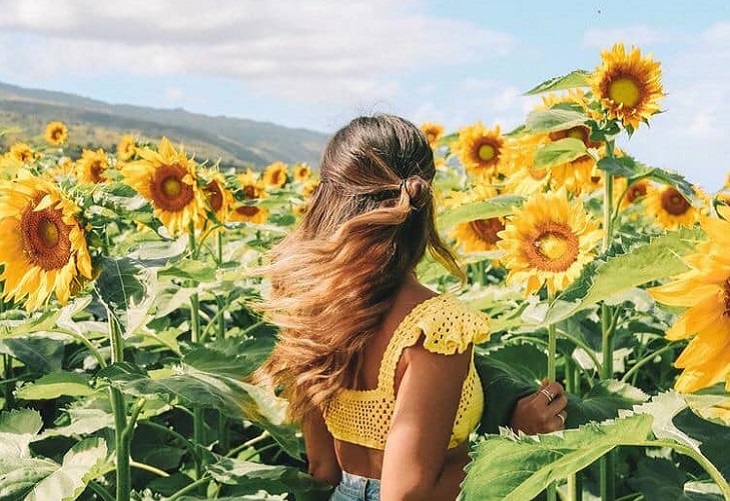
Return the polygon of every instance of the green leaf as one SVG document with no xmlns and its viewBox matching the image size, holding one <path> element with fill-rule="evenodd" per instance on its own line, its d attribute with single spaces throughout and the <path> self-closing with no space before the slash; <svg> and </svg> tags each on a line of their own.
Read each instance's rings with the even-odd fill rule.
<svg viewBox="0 0 730 501">
<path fill-rule="evenodd" d="M 481 219 L 486 219 L 504 216 L 510 214 L 524 202 L 525 198 L 517 195 L 501 195 L 490 199 L 486 200 L 467 203 L 446 211 L 439 215 L 437 223 L 438 227 L 442 229 L 446 229 L 461 223 Z"/>
<path fill-rule="evenodd" d="M 124 328 L 126 335 L 130 335 L 138 328 L 143 326 L 149 319 L 148 313 L 154 299 L 156 280 L 156 269 L 140 261 L 125 257 L 123 258 L 102 258 L 102 270 L 94 285 L 97 298 L 102 302 L 109 312 L 116 317 Z"/>
<path fill-rule="evenodd" d="M 564 130 L 585 125 L 587 118 L 584 113 L 573 109 L 568 109 L 561 107 L 555 107 L 547 110 L 536 110 L 529 113 L 527 117 L 524 132 L 533 134 L 543 132 L 552 132 Z"/>
<path fill-rule="evenodd" d="M 467 467 L 467 475 L 462 487 L 466 500 L 495 501 L 521 501 L 533 498 L 551 483 L 586 467 L 617 446 L 643 442 L 651 432 L 652 417 L 645 415 L 635 415 L 625 418 L 602 423 L 589 423 L 575 430 L 566 430 L 560 434 L 553 434 L 533 436 L 517 436 L 513 434 L 488 437 L 476 447 L 472 461 Z"/>
<path fill-rule="evenodd" d="M 585 144 L 581 140 L 569 137 L 552 142 L 537 150 L 534 161 L 536 168 L 547 168 L 569 162 L 587 154 L 587 150 Z"/>
<path fill-rule="evenodd" d="M 651 179 L 663 184 L 672 186 L 676 189 L 686 198 L 691 202 L 696 198 L 692 185 L 683 175 L 673 171 L 647 166 L 637 162 L 637 168 L 631 179 L 644 178 Z"/>
<path fill-rule="evenodd" d="M 18 397 L 25 400 L 44 400 L 53 399 L 63 396 L 83 397 L 93 394 L 95 390 L 89 386 L 88 378 L 80 374 L 64 371 L 59 371 L 42 377 L 33 383 L 21 387 L 17 392 Z"/>
<path fill-rule="evenodd" d="M 39 458 L 6 458 L 0 458 L 0 501 L 16 501 L 24 498 L 33 487 L 58 469 L 58 465 L 51 460 Z"/>
<path fill-rule="evenodd" d="M 25 501 L 47 501 L 52 500 L 73 501 L 81 494 L 90 480 L 96 477 L 107 456 L 107 449 L 105 441 L 100 438 L 91 438 L 78 443 L 65 455 L 61 466 L 35 486 L 25 499 Z"/>
<path fill-rule="evenodd" d="M 684 272 L 688 269 L 680 257 L 693 251 L 697 243 L 702 240 L 704 233 L 698 229 L 680 229 L 652 239 L 648 244 L 636 246 L 621 254 L 601 257 L 588 264 L 573 284 L 561 294 L 548 310 L 542 326 L 546 326 L 568 318 L 577 312 L 627 289 Z"/>
<path fill-rule="evenodd" d="M 578 69 L 566 75 L 552 78 L 543 82 L 525 93 L 525 95 L 533 95 L 547 92 L 570 89 L 573 88 L 590 86 L 586 78 L 591 74 L 584 70 Z"/>
<path fill-rule="evenodd" d="M 642 494 L 643 494 L 646 501 L 661 501 L 681 499 L 683 492 L 683 486 L 689 477 L 686 473 L 675 466 L 671 461 L 661 458 L 640 458 L 637 470 L 629 479 L 628 484 Z"/>
<path fill-rule="evenodd" d="M 216 267 L 212 264 L 202 262 L 197 260 L 189 259 L 183 259 L 172 265 L 167 266 L 158 272 L 158 276 L 167 276 L 191 280 L 198 282 L 207 282 L 215 280 L 216 276 Z"/>
<path fill-rule="evenodd" d="M 83 408 L 75 409 L 71 408 L 64 411 L 69 414 L 71 421 L 70 425 L 54 428 L 47 428 L 33 440 L 38 441 L 57 436 L 72 437 L 79 437 L 90 434 L 105 428 L 112 428 L 114 422 L 112 414 L 101 409 L 96 409 L 92 408 L 88 409 Z"/>
<path fill-rule="evenodd" d="M 681 395 L 673 390 L 670 390 L 652 397 L 651 401 L 634 407 L 634 412 L 646 414 L 650 415 L 654 418 L 652 428 L 655 436 L 660 439 L 670 439 L 688 446 L 700 453 L 700 448 L 701 442 L 692 438 L 674 424 L 673 418 L 683 410 L 687 408 L 687 403 Z"/>
<path fill-rule="evenodd" d="M 590 421 L 602 421 L 615 418 L 619 415 L 619 410 L 627 410 L 648 400 L 649 396 L 639 389 L 626 383 L 611 379 L 601 381 L 592 388 L 581 398 L 570 398 L 567 408 L 568 416 L 565 427 L 572 428 Z"/>
<path fill-rule="evenodd" d="M 0 414 L 0 460 L 8 460 L 11 458 L 30 458 L 29 444 L 34 438 L 42 426 L 42 421 L 39 413 L 34 410 L 23 409 L 19 410 L 14 410 Z"/>
<path fill-rule="evenodd" d="M 183 358 L 184 363 L 198 370 L 224 376 L 241 379 L 247 376 L 261 365 L 270 354 L 276 342 L 273 336 L 255 338 L 236 338 L 220 339 L 203 347 L 199 347 L 187 352 Z"/>
<path fill-rule="evenodd" d="M 634 177 L 637 170 L 637 165 L 633 158 L 629 156 L 624 156 L 622 157 L 605 157 L 600 159 L 597 163 L 598 168 L 612 175 L 617 176 L 630 178 Z"/>
<path fill-rule="evenodd" d="M 200 370 L 187 364 L 165 372 L 163 376 L 157 379 L 152 379 L 140 368 L 128 363 L 117 363 L 109 366 L 99 372 L 99 376 L 105 378 L 128 394 L 147 397 L 165 396 L 189 408 L 197 407 L 206 407 L 213 408 L 232 418 L 248 420 L 271 433 L 273 438 L 293 457 L 300 458 L 302 453 L 300 440 L 295 427 L 285 423 L 286 400 L 277 397 L 263 388 L 242 381 L 237 377 Z M 198 356 L 197 361 L 201 363 L 210 352 Z"/>
<path fill-rule="evenodd" d="M 16 337 L 0 341 L 0 353 L 6 353 L 19 360 L 29 368 L 35 371 L 43 373 L 56 371 L 61 369 L 64 353 L 64 342 L 46 335 L 41 335 L 37 333 L 30 337 Z"/>
<path fill-rule="evenodd" d="M 293 493 L 297 500 L 316 501 L 327 497 L 326 494 L 331 491 L 330 487 L 323 484 L 307 474 L 294 467 L 280 465 L 276 466 L 226 458 L 222 458 L 220 461 L 210 466 L 207 470 L 215 480 L 223 484 L 236 485 L 238 490 L 245 493 L 254 494 L 260 490 L 264 490 L 272 494 Z"/>
</svg>

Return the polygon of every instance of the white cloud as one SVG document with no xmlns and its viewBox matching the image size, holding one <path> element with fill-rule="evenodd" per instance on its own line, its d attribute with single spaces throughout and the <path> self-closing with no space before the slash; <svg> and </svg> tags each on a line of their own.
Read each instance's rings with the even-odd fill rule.
<svg viewBox="0 0 730 501">
<path fill-rule="evenodd" d="M 614 43 L 623 42 L 628 46 L 632 45 L 643 46 L 669 41 L 669 34 L 661 30 L 649 27 L 645 25 L 635 25 L 635 26 L 612 28 L 590 28 L 584 33 L 583 40 L 583 44 L 590 48 L 609 49 Z"/>
<path fill-rule="evenodd" d="M 457 64 L 485 58 L 484 47 L 489 47 L 492 57 L 504 56 L 511 51 L 515 41 L 507 34 L 486 29 L 467 21 L 425 16 L 419 12 L 419 2 L 410 0 L 394 3 L 386 0 L 334 2 L 327 0 L 309 0 L 305 2 L 242 2 L 233 0 L 155 1 L 128 0 L 122 4 L 84 0 L 63 2 L 39 0 L 32 2 L 10 1 L 0 2 L 0 46 L 14 44 L 11 54 L 0 59 L 0 73 L 47 79 L 67 72 L 91 76 L 117 71 L 156 76 L 201 75 L 231 78 L 245 82 L 256 94 L 305 101 L 352 102 L 353 94 L 362 99 L 387 98 L 399 90 L 391 75 L 416 71 L 428 65 Z"/>
</svg>

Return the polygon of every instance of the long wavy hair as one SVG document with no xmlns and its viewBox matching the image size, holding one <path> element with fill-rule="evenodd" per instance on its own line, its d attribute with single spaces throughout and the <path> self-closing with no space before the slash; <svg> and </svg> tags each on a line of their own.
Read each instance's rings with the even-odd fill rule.
<svg viewBox="0 0 730 501">
<path fill-rule="evenodd" d="M 320 183 L 312 196 L 308 211 L 298 226 L 269 252 L 270 263 L 258 271 L 271 282 L 270 294 L 255 307 L 280 328 L 279 341 L 268 359 L 255 375 L 258 380 L 266 379 L 281 387 L 289 403 L 289 419 L 298 421 L 313 408 L 322 408 L 341 389 L 353 385 L 360 366 L 363 349 L 381 324 L 406 276 L 412 271 L 427 250 L 453 273 L 461 277 L 462 273 L 451 253 L 441 240 L 435 228 L 431 183 L 435 174 L 433 153 L 424 134 L 409 121 L 391 114 L 356 118 L 332 137 L 324 152 L 320 169 Z"/>
</svg>

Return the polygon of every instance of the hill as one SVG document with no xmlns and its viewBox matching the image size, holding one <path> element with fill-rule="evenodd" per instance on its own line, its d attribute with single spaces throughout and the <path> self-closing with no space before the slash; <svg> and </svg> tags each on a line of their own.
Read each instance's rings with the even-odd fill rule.
<svg viewBox="0 0 730 501">
<path fill-rule="evenodd" d="M 184 142 L 187 151 L 200 159 L 221 160 L 224 165 L 238 166 L 251 165 L 261 167 L 274 161 L 289 163 L 304 162 L 316 167 L 327 139 L 326 135 L 309 130 L 289 128 L 265 122 L 219 116 L 215 117 L 193 113 L 180 109 L 160 109 L 127 105 L 115 105 L 72 94 L 26 88 L 0 83 L 0 130 L 17 128 L 21 131 L 0 138 L 0 146 L 4 149 L 15 140 L 41 142 L 45 125 L 51 120 L 60 120 L 67 124 L 69 131 L 69 150 L 73 153 L 83 147 L 104 148 L 112 151 L 123 133 L 135 134 L 144 140 L 158 141 L 164 135 L 174 143 Z"/>
</svg>

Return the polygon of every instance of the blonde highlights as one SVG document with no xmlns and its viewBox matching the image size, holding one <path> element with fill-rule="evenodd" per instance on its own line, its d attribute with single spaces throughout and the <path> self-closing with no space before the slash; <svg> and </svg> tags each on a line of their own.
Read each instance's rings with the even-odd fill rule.
<svg viewBox="0 0 730 501">
<path fill-rule="evenodd" d="M 332 137 L 324 153 L 320 170 L 321 182 L 312 197 L 310 208 L 298 227 L 270 251 L 270 263 L 259 271 L 272 282 L 270 293 L 256 308 L 280 329 L 279 341 L 268 360 L 257 373 L 258 378 L 269 378 L 282 388 L 290 403 L 289 413 L 292 420 L 299 420 L 313 408 L 323 408 L 338 391 L 353 384 L 363 349 L 381 323 L 402 283 L 427 251 L 458 275 L 460 271 L 451 253 L 441 241 L 435 228 L 431 182 L 435 174 L 433 154 L 426 137 L 415 125 L 401 118 L 389 115 L 356 118 Z"/>
</svg>

